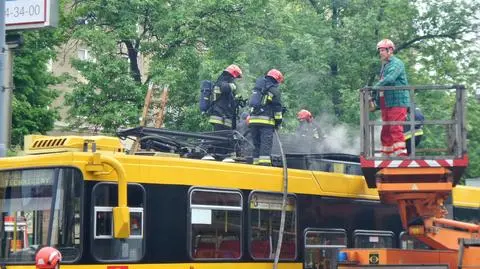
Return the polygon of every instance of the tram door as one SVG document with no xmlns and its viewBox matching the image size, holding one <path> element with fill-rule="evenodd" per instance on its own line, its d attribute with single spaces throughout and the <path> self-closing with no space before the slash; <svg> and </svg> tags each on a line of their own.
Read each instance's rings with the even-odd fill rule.
<svg viewBox="0 0 480 269">
<path fill-rule="evenodd" d="M 337 266 L 336 262 L 337 260 L 337 255 L 340 249 L 347 247 L 347 237 L 344 229 L 309 229 L 311 228 L 305 230 L 304 236 L 305 256 L 303 268 L 306 269 L 335 269 Z"/>
</svg>

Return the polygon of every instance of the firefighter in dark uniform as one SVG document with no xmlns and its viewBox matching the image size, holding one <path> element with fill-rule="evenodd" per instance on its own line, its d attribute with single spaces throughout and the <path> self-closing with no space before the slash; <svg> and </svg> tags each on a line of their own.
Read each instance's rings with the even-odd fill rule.
<svg viewBox="0 0 480 269">
<path fill-rule="evenodd" d="M 284 80 L 284 76 L 279 70 L 271 69 L 266 76 L 258 78 L 249 103 L 251 108 L 250 113 L 249 126 L 251 133 L 254 146 L 253 159 L 253 163 L 261 165 L 271 166 L 271 155 L 274 129 L 278 128 L 282 121 L 282 110 L 281 95 L 278 87 Z"/>
<path fill-rule="evenodd" d="M 296 131 L 296 135 L 300 137 L 308 139 L 309 141 L 313 141 L 312 138 L 316 141 L 324 140 L 325 136 L 316 122 L 314 122 L 312 113 L 304 108 L 297 113 L 297 118 L 299 122 L 299 125 Z"/>
<path fill-rule="evenodd" d="M 212 97 L 212 106 L 210 112 L 209 122 L 213 125 L 214 131 L 231 130 L 233 126 L 232 124 L 235 116 L 236 106 L 236 101 L 235 97 L 236 87 L 234 80 L 242 77 L 242 71 L 237 65 L 233 64 L 226 68 L 218 78 L 213 89 Z"/>
</svg>

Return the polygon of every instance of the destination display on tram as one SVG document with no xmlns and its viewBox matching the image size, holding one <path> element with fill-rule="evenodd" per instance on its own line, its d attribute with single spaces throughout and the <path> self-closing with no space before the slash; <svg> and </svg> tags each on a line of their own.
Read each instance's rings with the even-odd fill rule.
<svg viewBox="0 0 480 269">
<path fill-rule="evenodd" d="M 282 196 L 280 195 L 274 195 L 268 194 L 259 193 L 252 195 L 252 197 L 250 203 L 250 208 L 254 209 L 269 210 L 281 210 L 282 208 Z M 293 211 L 295 207 L 295 203 L 293 198 L 292 197 L 288 197 L 286 203 L 286 211 Z"/>
<path fill-rule="evenodd" d="M 47 185 L 51 185 L 53 181 L 53 170 L 38 170 L 20 171 L 16 171 L 0 172 L 0 188 L 13 187 L 26 186 Z"/>
</svg>

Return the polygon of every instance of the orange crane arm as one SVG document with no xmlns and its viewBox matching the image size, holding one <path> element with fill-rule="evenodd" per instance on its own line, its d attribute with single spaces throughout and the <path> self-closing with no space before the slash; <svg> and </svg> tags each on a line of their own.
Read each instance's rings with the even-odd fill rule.
<svg viewBox="0 0 480 269">
<path fill-rule="evenodd" d="M 448 169 L 443 167 L 415 168 L 396 168 L 385 168 L 379 171 L 377 175 L 377 187 L 381 201 L 387 204 L 397 204 L 404 229 L 410 234 L 434 249 L 442 249 L 459 250 L 459 238 L 475 239 L 479 237 L 480 226 L 478 225 L 443 218 L 448 214 L 444 206 L 444 202 L 452 192 L 453 186 L 452 172 Z"/>
</svg>

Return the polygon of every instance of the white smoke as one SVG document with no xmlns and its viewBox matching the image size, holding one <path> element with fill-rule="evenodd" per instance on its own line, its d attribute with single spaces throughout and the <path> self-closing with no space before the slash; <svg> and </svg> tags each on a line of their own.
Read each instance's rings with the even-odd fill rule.
<svg viewBox="0 0 480 269">
<path fill-rule="evenodd" d="M 322 116 L 315 118 L 313 124 L 316 125 L 319 130 L 320 137 L 316 138 L 312 135 L 303 135 L 297 132 L 282 132 L 281 138 L 283 147 L 285 153 L 294 154 L 313 154 L 334 153 L 338 153 L 358 155 L 360 152 L 360 132 L 359 128 L 353 128 L 345 124 L 335 122 L 335 118 L 327 115 L 322 115 Z M 279 152 L 279 149 L 274 140 L 273 152 Z"/>
<path fill-rule="evenodd" d="M 341 153 L 358 155 L 360 152 L 360 138 L 359 134 L 352 134 L 352 130 L 349 131 L 349 127 L 343 124 L 335 126 L 330 126 L 326 131 L 325 138 L 322 144 L 324 153 Z"/>
<path fill-rule="evenodd" d="M 341 123 L 335 123 L 334 117 L 329 115 L 322 115 L 314 119 L 315 123 L 319 126 L 324 134 L 324 139 L 321 144 L 321 153 L 341 153 L 358 155 L 360 152 L 360 132 L 359 128 L 353 128 L 345 124 Z"/>
</svg>

